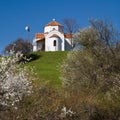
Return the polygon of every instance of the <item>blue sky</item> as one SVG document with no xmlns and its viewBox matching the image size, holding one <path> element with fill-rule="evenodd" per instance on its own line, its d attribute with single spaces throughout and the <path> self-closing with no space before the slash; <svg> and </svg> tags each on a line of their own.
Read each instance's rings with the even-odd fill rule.
<svg viewBox="0 0 120 120">
<path fill-rule="evenodd" d="M 31 30 L 30 32 L 31 40 L 32 41 L 34 34 L 38 32 L 42 32 L 43 30 L 44 25 L 51 21 L 54 17 L 60 24 L 64 18 L 72 18 L 76 20 L 79 24 L 81 28 L 86 27 L 89 25 L 88 19 L 89 20 L 90 18 L 97 19 L 103 19 L 112 20 L 113 23 L 116 28 L 120 30 L 120 14 L 119 16 L 120 8 L 120 0 L 0 0 L 0 54 L 1 52 L 5 46 L 19 38 L 27 39 L 27 31 L 25 31 L 25 26 L 28 25 L 30 26 Z"/>
</svg>

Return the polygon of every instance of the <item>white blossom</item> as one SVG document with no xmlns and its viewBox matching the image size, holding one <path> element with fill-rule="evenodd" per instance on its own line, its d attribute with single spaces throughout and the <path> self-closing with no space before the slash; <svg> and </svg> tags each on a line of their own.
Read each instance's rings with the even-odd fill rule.
<svg viewBox="0 0 120 120">
<path fill-rule="evenodd" d="M 20 101 L 24 95 L 29 95 L 31 93 L 32 89 L 30 79 L 29 81 L 27 75 L 26 77 L 27 71 L 27 69 L 25 67 L 23 68 L 20 67 L 20 63 L 19 65 L 18 62 L 23 56 L 20 52 L 16 54 L 15 55 L 13 51 L 11 51 L 12 56 L 8 57 L 2 57 L 0 60 L 0 105 L 10 106 L 10 105 L 14 106 L 15 103 Z"/>
<path fill-rule="evenodd" d="M 74 115 L 76 113 L 72 111 L 71 108 L 69 109 L 68 110 L 66 106 L 62 106 L 64 107 L 61 109 L 61 112 L 60 117 L 62 118 L 66 118 L 66 116 L 70 116 L 70 117 Z"/>
</svg>

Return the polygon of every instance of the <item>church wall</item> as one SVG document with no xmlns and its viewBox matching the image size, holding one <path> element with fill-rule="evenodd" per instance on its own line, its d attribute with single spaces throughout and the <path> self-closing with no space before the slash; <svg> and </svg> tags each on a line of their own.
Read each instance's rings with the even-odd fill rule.
<svg viewBox="0 0 120 120">
<path fill-rule="evenodd" d="M 33 48 L 33 52 L 37 51 L 37 46 L 36 39 L 33 39 L 33 44 L 32 42 Z"/>
<path fill-rule="evenodd" d="M 53 38 L 46 39 L 45 43 L 46 47 L 45 45 L 45 51 L 56 51 L 61 50 L 61 48 L 59 44 L 60 41 L 59 38 L 51 37 Z M 56 40 L 56 45 L 55 43 Z"/>
<path fill-rule="evenodd" d="M 57 26 L 46 26 L 44 29 L 44 33 L 49 32 L 55 29 L 55 30 L 59 30 L 59 27 Z"/>
<path fill-rule="evenodd" d="M 37 48 L 38 47 L 34 45 L 33 48 L 33 52 L 34 52 L 38 51 Z"/>
<path fill-rule="evenodd" d="M 65 50 L 70 50 L 71 48 L 71 40 L 67 38 L 65 40 Z"/>
<path fill-rule="evenodd" d="M 63 50 L 65 50 L 64 46 L 65 48 L 64 41 L 64 35 L 59 32 L 60 31 L 58 31 L 56 30 L 52 31 L 47 35 L 45 39 L 46 41 L 45 40 L 46 47 L 45 51 L 57 51 L 52 47 L 54 46 L 51 47 L 51 46 L 53 42 L 53 40 L 57 40 L 60 45 L 57 47 L 57 50 L 65 51 Z M 53 37 L 51 38 L 52 35 L 56 35 L 59 37 Z M 50 49 L 51 49 L 52 50 L 50 50 Z"/>
</svg>

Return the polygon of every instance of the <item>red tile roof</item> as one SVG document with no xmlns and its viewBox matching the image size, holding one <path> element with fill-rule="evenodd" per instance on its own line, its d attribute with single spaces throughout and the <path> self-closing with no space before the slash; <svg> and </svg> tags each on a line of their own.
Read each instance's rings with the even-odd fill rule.
<svg viewBox="0 0 120 120">
<path fill-rule="evenodd" d="M 36 33 L 35 35 L 35 39 L 44 39 L 45 37 L 44 33 Z M 73 35 L 69 33 L 63 35 L 65 36 L 63 37 L 68 38 L 72 38 Z M 54 34 L 50 37 L 60 37 L 58 35 Z"/>
<path fill-rule="evenodd" d="M 51 21 L 53 22 L 50 22 L 44 26 L 59 26 L 63 27 L 64 26 L 59 23 L 55 21 Z"/>
<path fill-rule="evenodd" d="M 41 39 L 45 38 L 44 33 L 36 33 L 35 35 L 35 39 Z"/>
<path fill-rule="evenodd" d="M 65 36 L 63 37 L 68 38 L 72 38 L 74 36 L 72 34 L 68 33 L 63 35 Z"/>
</svg>

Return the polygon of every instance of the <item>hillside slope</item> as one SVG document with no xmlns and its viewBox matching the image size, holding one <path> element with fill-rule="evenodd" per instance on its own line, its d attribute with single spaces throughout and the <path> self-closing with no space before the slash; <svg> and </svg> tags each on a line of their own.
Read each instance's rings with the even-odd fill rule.
<svg viewBox="0 0 120 120">
<path fill-rule="evenodd" d="M 60 73 L 59 70 L 60 66 L 65 58 L 66 58 L 68 52 L 66 51 L 58 51 L 56 52 L 38 52 L 32 53 L 32 56 L 35 56 L 35 60 L 32 61 L 28 63 L 29 68 L 30 67 L 33 67 L 34 68 L 34 72 L 37 74 L 34 76 L 37 80 L 36 81 L 37 86 L 38 85 L 42 83 L 49 85 L 52 87 L 53 87 L 57 88 L 61 86 L 61 82 L 59 78 L 60 77 Z"/>
</svg>

